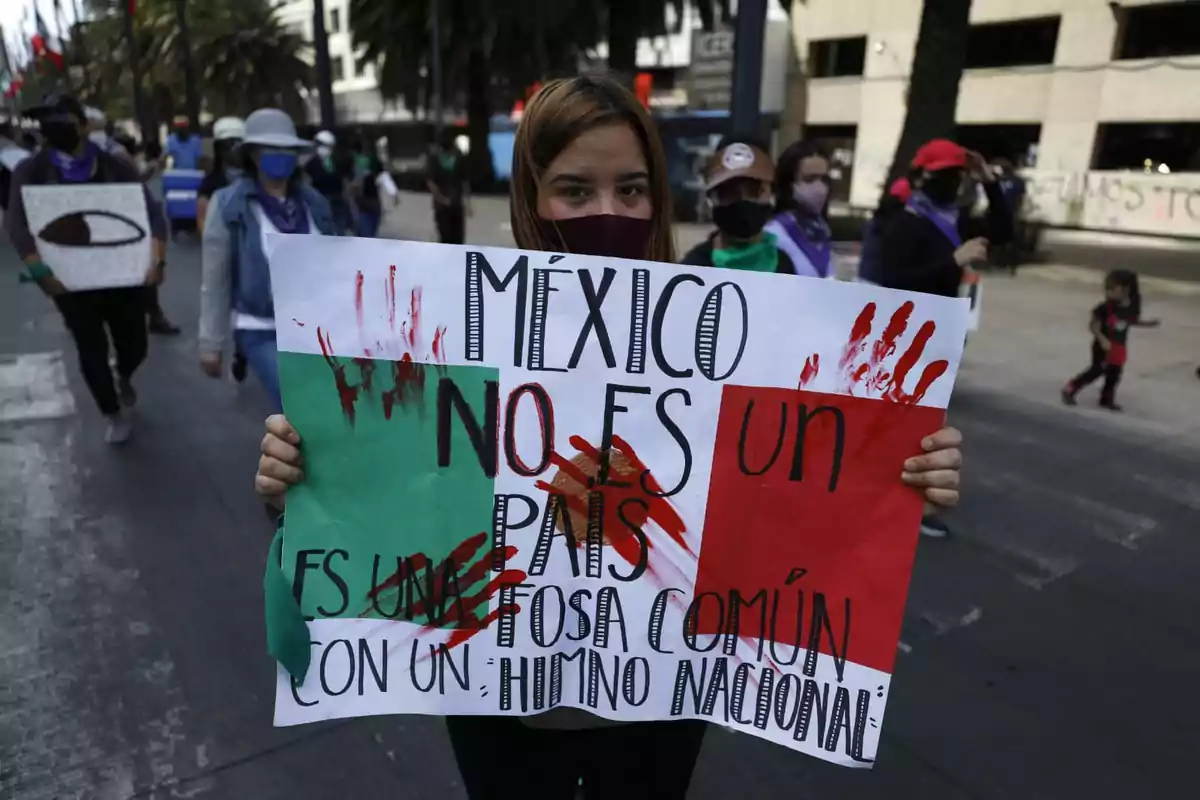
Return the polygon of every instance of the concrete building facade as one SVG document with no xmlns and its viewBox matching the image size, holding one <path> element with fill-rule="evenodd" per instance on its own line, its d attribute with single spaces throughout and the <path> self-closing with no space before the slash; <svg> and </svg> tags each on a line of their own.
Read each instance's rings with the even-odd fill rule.
<svg viewBox="0 0 1200 800">
<path fill-rule="evenodd" d="M 1058 180 L 1060 200 L 1047 200 L 1047 213 L 1054 223 L 1200 236 L 1200 138 L 1189 144 L 1200 130 L 1200 3 L 1155 0 L 973 0 L 968 63 L 1003 63 L 965 71 L 956 108 L 961 138 L 1023 132 L 1028 142 L 1002 154 L 1033 167 L 1043 181 Z M 792 7 L 792 33 L 801 63 L 806 64 L 805 121 L 808 130 L 834 130 L 853 137 L 854 164 L 849 199 L 853 206 L 871 207 L 876 202 L 904 121 L 907 90 L 922 8 L 922 0 L 797 0 Z M 1167 205 L 1162 208 L 1128 193 L 1133 185 Z M 1115 189 L 1111 178 L 1100 188 L 1107 174 L 1123 176 L 1123 188 Z M 1098 190 L 1103 208 L 1086 208 Z M 1030 43 L 1040 37 L 1046 45 L 1039 48 Z M 1117 206 L 1138 207 L 1118 213 Z"/>
</svg>

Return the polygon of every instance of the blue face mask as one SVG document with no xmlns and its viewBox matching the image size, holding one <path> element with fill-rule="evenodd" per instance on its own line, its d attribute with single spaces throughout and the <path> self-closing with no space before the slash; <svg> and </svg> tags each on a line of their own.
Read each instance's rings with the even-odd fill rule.
<svg viewBox="0 0 1200 800">
<path fill-rule="evenodd" d="M 259 168 L 266 177 L 275 180 L 286 180 L 295 171 L 297 163 L 297 154 L 289 151 L 275 151 L 273 152 L 263 152 L 259 159 Z"/>
</svg>

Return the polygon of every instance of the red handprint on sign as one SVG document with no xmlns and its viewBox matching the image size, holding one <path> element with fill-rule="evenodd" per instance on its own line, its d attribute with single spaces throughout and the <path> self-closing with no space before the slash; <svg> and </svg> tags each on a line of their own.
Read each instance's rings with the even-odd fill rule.
<svg viewBox="0 0 1200 800">
<path fill-rule="evenodd" d="M 933 383 L 948 370 L 950 364 L 945 360 L 935 360 L 926 365 L 911 393 L 904 390 L 910 373 L 920 360 L 929 341 L 936 329 L 935 323 L 931 320 L 922 324 L 908 347 L 900 356 L 889 372 L 888 363 L 897 350 L 897 343 L 907 330 L 915 304 L 907 300 L 895 311 L 881 335 L 873 342 L 867 341 L 873 331 L 876 304 L 872 302 L 867 304 L 857 318 L 839 364 L 843 381 L 842 389 L 853 396 L 858 391 L 898 403 L 911 404 L 919 403 Z"/>
<path fill-rule="evenodd" d="M 503 587 L 521 584 L 528 577 L 523 570 L 507 569 L 488 579 L 494 564 L 492 551 L 482 549 L 488 537 L 485 531 L 465 539 L 436 567 L 425 554 L 420 552 L 398 560 L 398 570 L 367 592 L 371 604 L 359 615 L 414 620 L 428 628 L 454 628 L 445 645 L 452 648 L 470 639 L 505 614 L 516 615 L 520 609 L 517 604 L 502 604 L 480 617 L 478 610 L 487 606 Z M 516 547 L 507 546 L 504 553 L 505 561 L 517 555 Z M 385 608 L 388 602 L 393 606 L 390 611 Z"/>
</svg>

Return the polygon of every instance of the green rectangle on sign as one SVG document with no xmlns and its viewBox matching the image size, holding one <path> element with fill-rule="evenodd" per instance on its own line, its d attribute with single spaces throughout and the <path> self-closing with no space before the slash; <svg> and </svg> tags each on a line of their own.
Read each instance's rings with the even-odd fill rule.
<svg viewBox="0 0 1200 800">
<path fill-rule="evenodd" d="M 499 381 L 497 368 L 430 365 L 280 352 L 278 358 L 287 419 L 301 435 L 306 479 L 288 492 L 283 569 L 289 581 L 293 581 L 300 551 L 322 551 L 307 554 L 301 605 L 304 615 L 315 617 L 380 616 L 372 610 L 370 590 L 397 572 L 397 559 L 422 554 L 436 567 L 470 538 L 490 532 L 495 480 L 485 474 L 457 413 L 450 416 L 452 465 L 442 469 L 437 462 L 437 401 L 439 381 L 452 379 L 482 426 L 488 412 L 484 401 L 487 382 Z M 397 606 L 398 590 L 378 596 L 380 604 L 390 615 Z M 488 556 L 486 540 L 469 556 L 471 564 Z M 330 572 L 345 583 L 344 590 Z"/>
</svg>

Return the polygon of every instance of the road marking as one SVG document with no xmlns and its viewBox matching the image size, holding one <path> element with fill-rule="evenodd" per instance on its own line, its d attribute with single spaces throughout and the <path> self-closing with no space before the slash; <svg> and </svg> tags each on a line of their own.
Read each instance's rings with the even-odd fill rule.
<svg viewBox="0 0 1200 800">
<path fill-rule="evenodd" d="M 1009 492 L 1015 489 L 1018 494 L 1038 494 L 1051 500 L 1060 507 L 1073 506 L 1091 517 L 1087 530 L 1095 537 L 1128 550 L 1137 550 L 1141 539 L 1157 528 L 1157 521 L 1139 514 L 1127 511 L 1097 500 L 1063 491 L 1039 482 L 1030 481 L 1014 475 L 1004 474 L 992 474 L 976 477 L 978 483 L 991 489 Z"/>
<path fill-rule="evenodd" d="M 75 399 L 69 387 L 61 350 L 53 352 L 0 356 L 0 422 L 11 422 L 60 418 L 75 414 Z"/>
<path fill-rule="evenodd" d="M 957 629 L 969 627 L 979 621 L 983 615 L 982 608 L 973 605 L 969 610 L 957 618 L 930 612 L 923 612 L 919 618 L 930 625 L 934 628 L 933 636 L 940 636 Z"/>
</svg>

